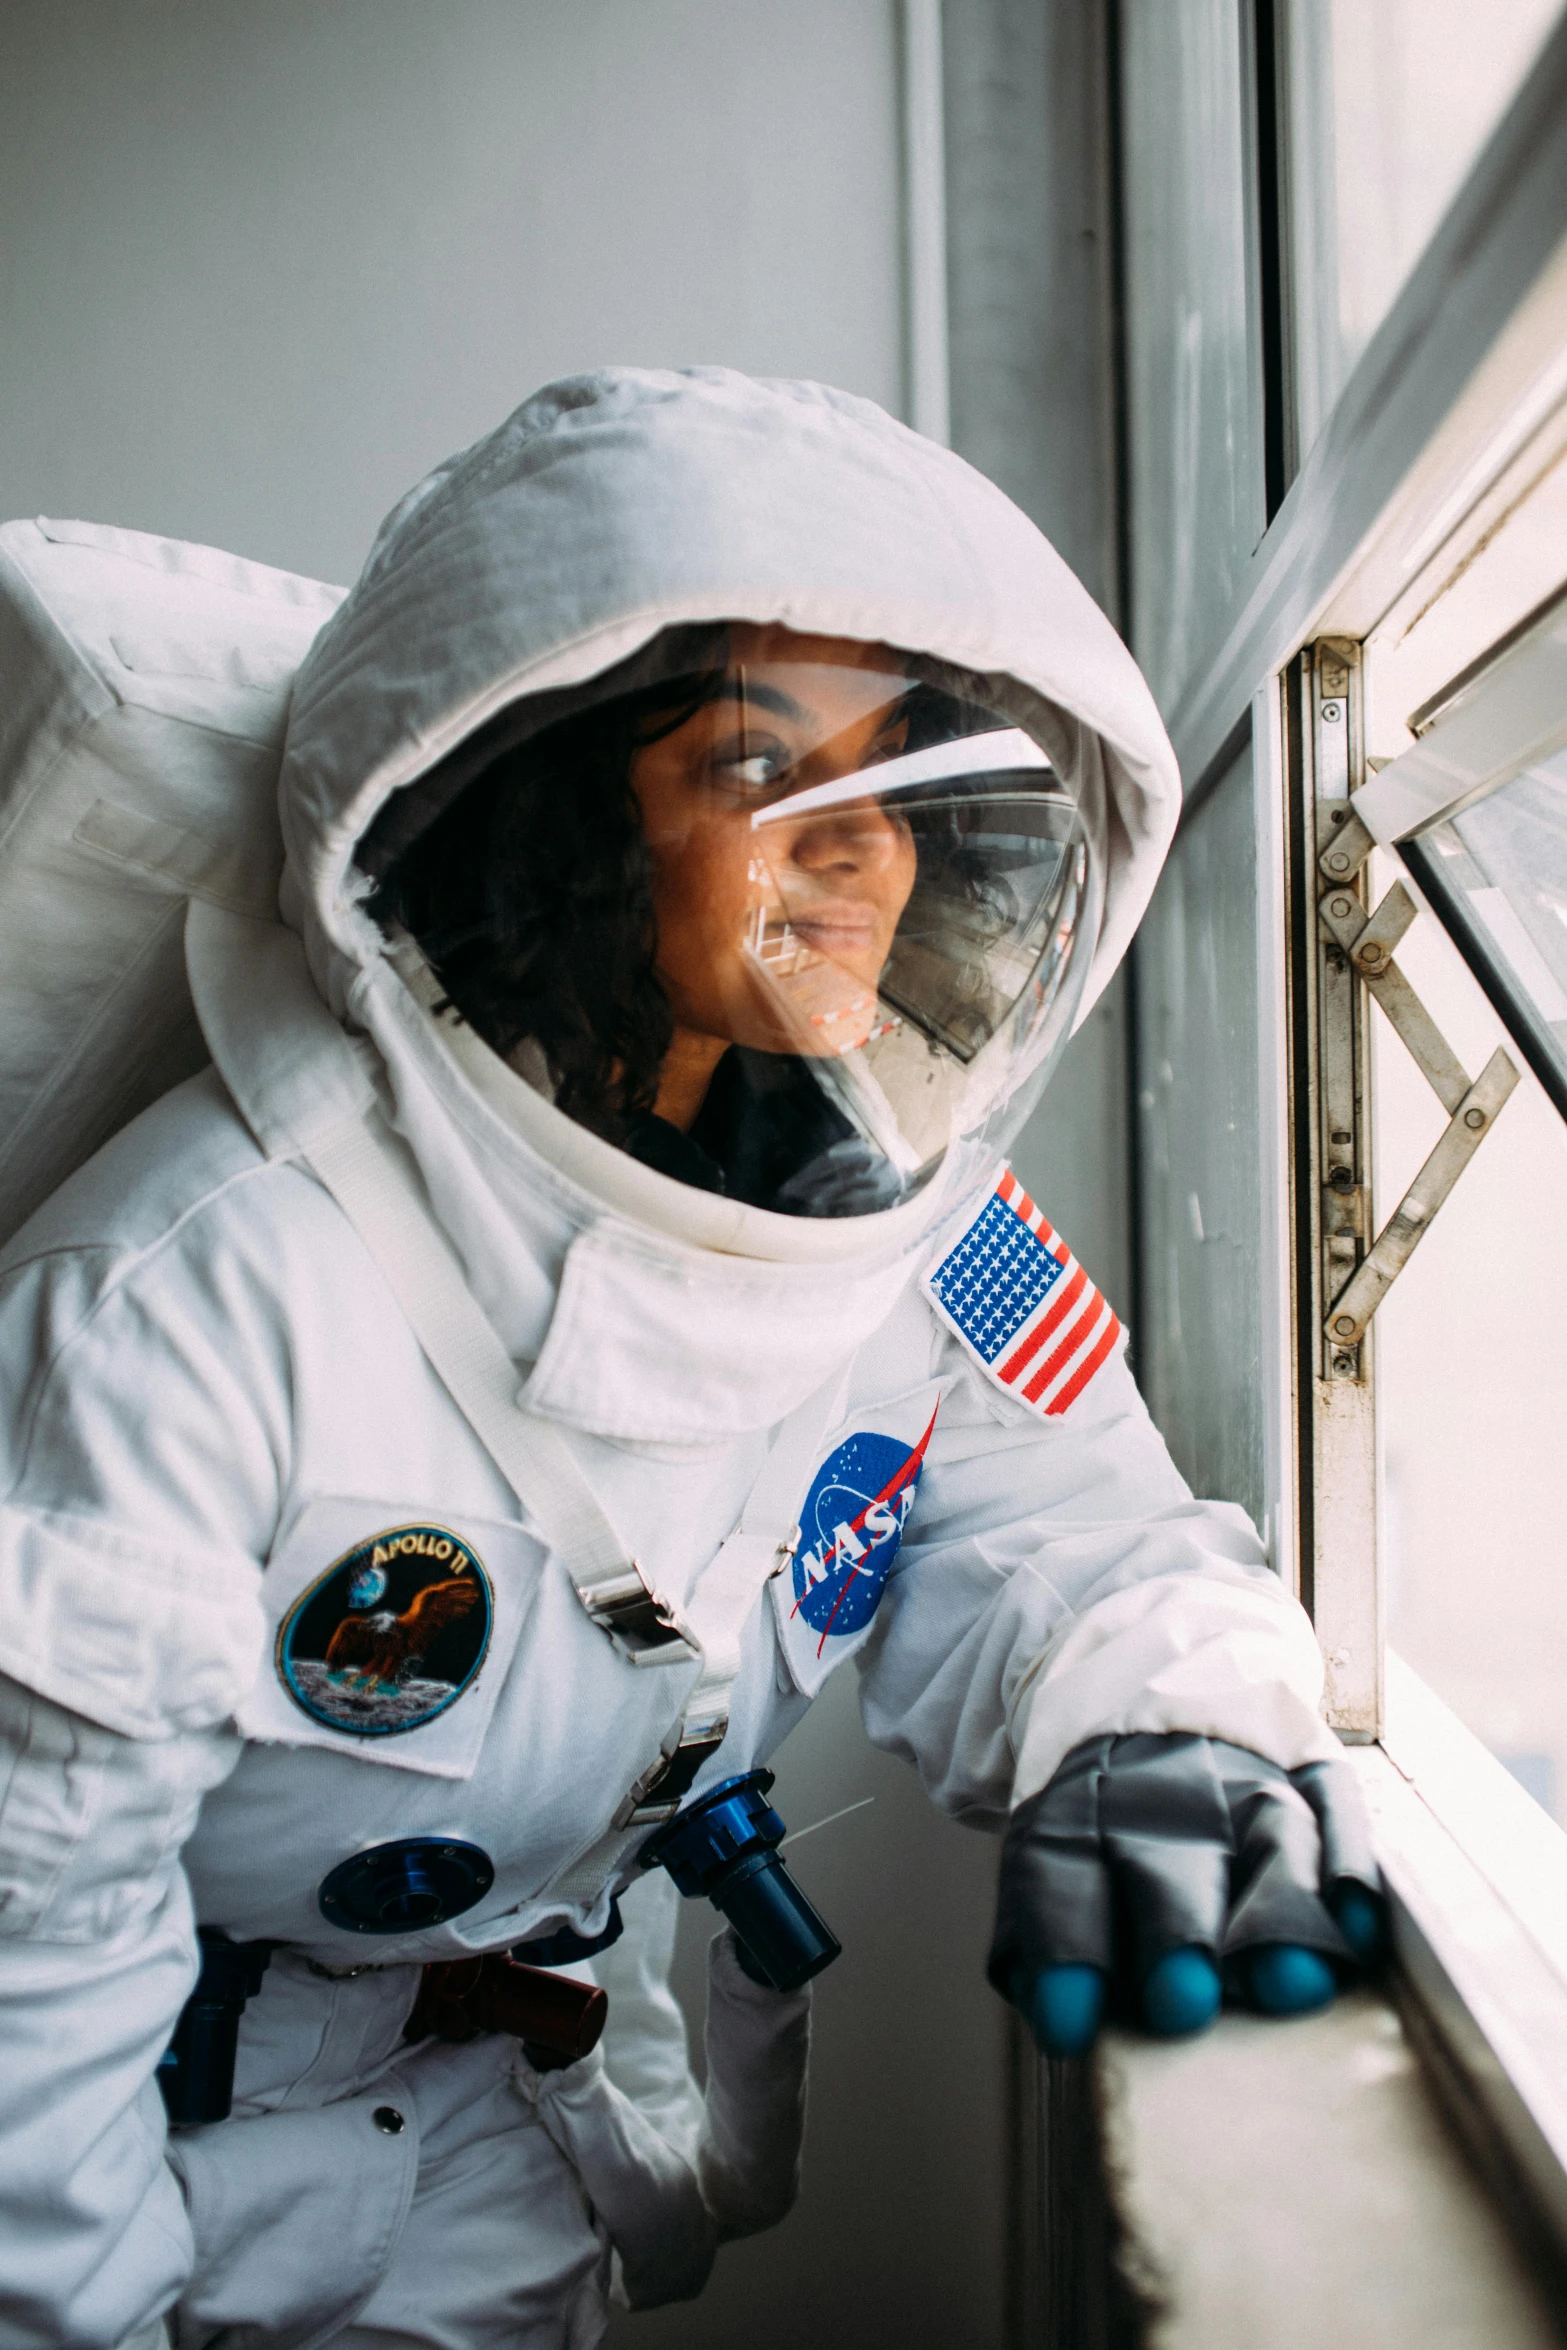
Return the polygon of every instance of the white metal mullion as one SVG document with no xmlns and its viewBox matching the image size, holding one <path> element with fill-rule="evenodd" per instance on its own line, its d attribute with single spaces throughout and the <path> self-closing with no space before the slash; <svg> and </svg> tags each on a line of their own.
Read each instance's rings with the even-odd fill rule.
<svg viewBox="0 0 1567 2350">
<path fill-rule="evenodd" d="M 950 442 L 946 193 L 941 0 L 900 0 L 905 303 L 905 413 L 912 428 L 944 446 Z"/>
<path fill-rule="evenodd" d="M 1288 949 L 1286 825 L 1288 791 L 1278 679 L 1268 679 L 1255 697 L 1252 710 L 1254 803 L 1257 832 L 1257 1049 L 1260 1144 L 1259 1260 L 1265 1533 L 1273 1568 L 1298 1595 L 1300 1583 L 1291 1300 L 1293 1286 L 1290 1235 L 1290 1133 L 1288 1003 L 1282 980 Z"/>
<path fill-rule="evenodd" d="M 1311 1555 L 1306 1576 L 1326 1667 L 1326 1718 L 1344 1737 L 1364 1741 L 1378 1737 L 1382 1718 L 1383 1624 L 1377 1541 L 1375 1413 L 1371 1335 L 1363 1331 L 1352 1345 L 1327 1344 L 1321 1317 L 1361 1262 L 1372 1231 L 1369 1036 L 1366 992 L 1347 955 L 1321 925 L 1317 904 L 1325 879 L 1317 859 L 1350 819 L 1350 794 L 1362 775 L 1360 648 L 1331 641 L 1317 644 L 1303 671 L 1301 726 L 1304 855 L 1296 886 L 1306 897 L 1305 949 L 1312 971 L 1296 978 L 1309 992 L 1308 1042 L 1296 1112 L 1309 1127 L 1307 1197 L 1298 1203 L 1298 1244 L 1306 1251 L 1309 1280 L 1299 1290 L 1297 1310 L 1310 1315 L 1309 1338 L 1297 1351 L 1301 1378 L 1311 1380 L 1302 1473 L 1310 1478 Z M 1338 887 L 1363 911 L 1364 877 L 1357 873 Z"/>
</svg>

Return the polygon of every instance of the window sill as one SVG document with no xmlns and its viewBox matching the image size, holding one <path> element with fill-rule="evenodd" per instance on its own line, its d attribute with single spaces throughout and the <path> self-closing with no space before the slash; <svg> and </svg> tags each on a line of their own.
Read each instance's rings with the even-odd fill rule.
<svg viewBox="0 0 1567 2350">
<path fill-rule="evenodd" d="M 1379 2350 L 1423 2350 L 1484 2344 L 1487 2350 L 1542 2350 L 1560 2337 L 1519 2253 L 1448 2132 L 1396 2013 L 1375 1995 L 1360 1993 L 1319 2016 L 1283 2025 L 1235 2014 L 1203 2040 L 1166 2045 L 1110 2034 L 1097 2061 L 1103 2173 L 1121 2270 L 1145 2312 L 1140 2340 L 1151 2350 L 1322 2350 L 1330 2343 L 1376 2342 Z"/>
<path fill-rule="evenodd" d="M 1567 1837 L 1401 1660 L 1389 1656 L 1384 1744 L 1353 1755 L 1372 1814 L 1393 1908 L 1395 1944 L 1401 1970 L 1434 2039 L 1429 2055 L 1477 2150 L 1505 2193 L 1522 2189 L 1558 2256 L 1567 2258 Z"/>
<path fill-rule="evenodd" d="M 1109 2032 L 1091 2066 L 1019 2060 L 1021 2176 L 1038 2251 L 1024 2254 L 1011 2339 L 1047 2350 L 1313 2350 L 1331 2342 L 1375 2340 L 1381 2350 L 1536 2350 L 1561 2341 L 1567 2267 L 1567 1838 L 1409 1669 L 1389 1659 L 1386 1744 L 1351 1751 L 1372 1812 L 1394 1917 L 1394 2004 L 1372 1991 L 1346 1997 L 1324 2015 L 1283 2024 L 1230 2014 L 1204 2039 L 1169 2045 Z"/>
</svg>

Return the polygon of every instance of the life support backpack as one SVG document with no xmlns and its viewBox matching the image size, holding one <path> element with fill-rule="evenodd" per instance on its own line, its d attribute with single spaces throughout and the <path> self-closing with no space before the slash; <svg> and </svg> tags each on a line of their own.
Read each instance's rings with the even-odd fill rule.
<svg viewBox="0 0 1567 2350">
<path fill-rule="evenodd" d="M 183 937 L 187 901 L 199 898 L 274 919 L 283 852 L 275 802 L 291 683 L 308 646 L 345 591 L 208 548 L 108 526 L 42 519 L 0 525 L 0 1243 L 122 1124 L 208 1060 L 186 983 Z"/>
</svg>

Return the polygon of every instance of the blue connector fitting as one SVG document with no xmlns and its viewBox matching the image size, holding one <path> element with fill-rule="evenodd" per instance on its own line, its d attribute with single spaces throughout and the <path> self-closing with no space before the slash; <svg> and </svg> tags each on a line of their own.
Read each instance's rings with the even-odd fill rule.
<svg viewBox="0 0 1567 2350">
<path fill-rule="evenodd" d="M 774 1774 L 760 1769 L 719 1783 L 654 1832 L 637 1854 L 640 1868 L 665 1867 L 684 1897 L 707 1897 L 733 1927 L 743 1968 L 754 1979 L 784 1993 L 797 1989 L 841 1955 L 839 1943 L 791 1878 L 778 1850 L 786 1832 L 783 1820 L 767 1801 Z"/>
</svg>

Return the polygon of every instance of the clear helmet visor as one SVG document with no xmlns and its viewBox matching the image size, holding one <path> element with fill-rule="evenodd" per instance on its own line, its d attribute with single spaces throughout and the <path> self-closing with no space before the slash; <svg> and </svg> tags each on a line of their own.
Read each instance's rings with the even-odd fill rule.
<svg viewBox="0 0 1567 2350">
<path fill-rule="evenodd" d="M 1055 718 L 1013 686 L 890 649 L 740 623 L 668 633 L 618 673 L 548 709 L 520 705 L 429 786 L 435 805 L 390 807 L 362 855 L 383 883 L 374 910 L 415 934 L 459 1013 L 566 1112 L 665 1175 L 778 1213 L 863 1216 L 901 1204 L 962 1157 L 993 1156 L 1023 1122 L 1071 1028 L 1098 934 L 1104 855 L 1098 761 L 1063 779 L 1036 738 Z"/>
<path fill-rule="evenodd" d="M 1076 1007 L 1097 930 L 1100 857 L 1094 813 L 1062 786 L 1041 746 L 1011 717 L 891 660 L 885 649 L 813 646 L 807 659 L 785 650 L 784 631 L 732 631 L 731 658 L 695 708 L 636 748 L 631 776 L 652 868 L 660 978 L 678 1023 L 674 1069 L 657 1107 L 752 1202 L 803 1215 L 861 1214 L 896 1204 L 925 1184 L 958 1142 L 998 1144 L 1026 1110 Z M 682 1051 L 692 1082 L 677 1084 Z"/>
</svg>

